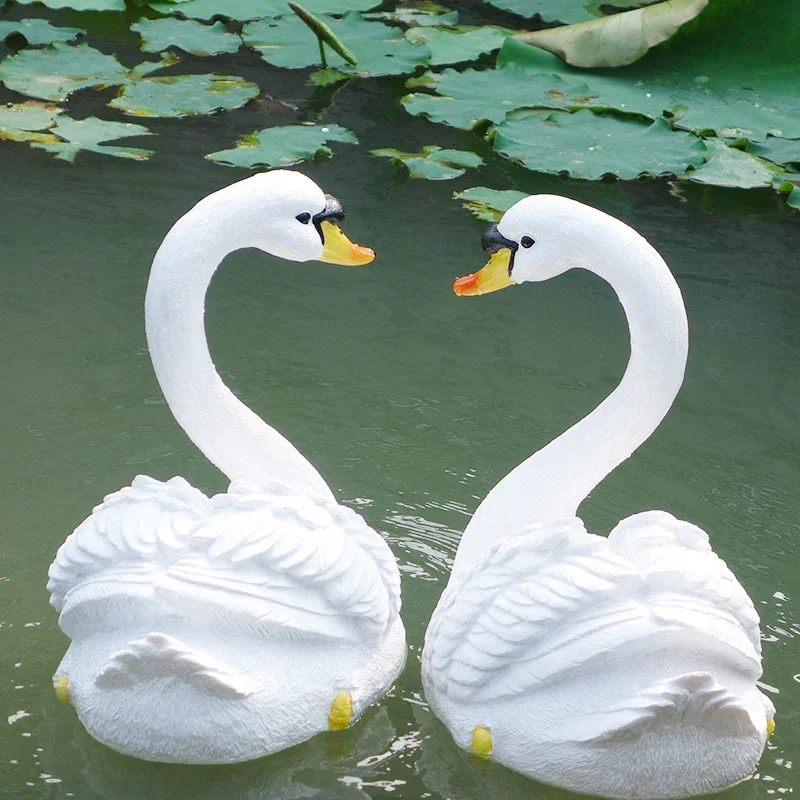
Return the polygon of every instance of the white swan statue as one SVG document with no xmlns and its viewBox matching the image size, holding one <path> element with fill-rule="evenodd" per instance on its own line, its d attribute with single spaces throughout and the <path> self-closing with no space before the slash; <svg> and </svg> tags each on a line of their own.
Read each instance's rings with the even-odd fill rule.
<svg viewBox="0 0 800 800">
<path fill-rule="evenodd" d="M 458 295 L 481 295 L 517 283 L 545 280 L 577 267 L 595 272 L 614 288 L 628 317 L 631 345 L 630 361 L 620 385 L 599 407 L 503 478 L 482 501 L 461 538 L 449 583 L 429 623 L 422 658 L 423 686 L 430 705 L 460 746 L 540 781 L 575 791 L 616 798 L 673 798 L 712 792 L 739 782 L 753 772 L 773 726 L 774 707 L 756 685 L 761 673 L 759 619 L 750 598 L 723 561 L 714 554 L 704 531 L 663 511 L 640 512 L 620 522 L 607 537 L 589 534 L 575 513 L 587 493 L 649 437 L 667 413 L 682 383 L 688 348 L 687 321 L 680 291 L 665 262 L 645 239 L 619 220 L 564 197 L 537 195 L 519 201 L 482 238 L 490 259 L 485 268 L 454 283 Z"/>
<path fill-rule="evenodd" d="M 66 539 L 50 568 L 48 586 L 61 628 L 72 641 L 53 678 L 58 697 L 71 703 L 90 735 L 117 751 L 146 760 L 187 763 L 228 763 L 260 757 L 303 741 L 321 731 L 344 728 L 388 689 L 405 665 L 405 634 L 400 615 L 400 573 L 388 545 L 357 513 L 338 504 L 323 478 L 290 443 L 236 398 L 223 383 L 209 356 L 204 329 L 204 300 L 209 282 L 222 259 L 237 248 L 254 247 L 285 259 L 358 265 L 372 261 L 374 252 L 350 242 L 338 228 L 342 206 L 300 172 L 276 171 L 253 176 L 205 197 L 170 229 L 153 261 L 145 303 L 147 341 L 157 377 L 173 415 L 200 450 L 231 480 L 228 492 L 209 498 L 178 476 L 164 483 L 144 475 L 110 496 Z"/>
</svg>

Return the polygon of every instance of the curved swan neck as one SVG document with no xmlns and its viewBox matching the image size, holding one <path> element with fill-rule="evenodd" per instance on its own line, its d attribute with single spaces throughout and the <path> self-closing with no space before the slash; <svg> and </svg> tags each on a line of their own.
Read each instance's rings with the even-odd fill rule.
<svg viewBox="0 0 800 800">
<path fill-rule="evenodd" d="M 177 222 L 165 237 L 153 261 L 145 301 L 146 334 L 152 363 L 165 398 L 176 420 L 203 454 L 231 480 L 244 479 L 260 484 L 274 478 L 316 496 L 332 498 L 330 489 L 316 470 L 287 439 L 267 424 L 243 403 L 225 386 L 215 368 L 208 349 L 204 325 L 205 295 L 213 275 L 223 258 L 232 251 L 252 245 L 252 230 L 259 229 L 246 193 L 240 182 L 208 196 Z"/>
<path fill-rule="evenodd" d="M 601 213 L 602 225 L 592 216 L 585 237 L 593 242 L 582 267 L 598 274 L 613 287 L 626 313 L 630 333 L 631 355 L 624 377 L 614 392 L 590 414 L 510 472 L 488 494 L 467 526 L 457 552 L 453 572 L 467 566 L 485 547 L 501 537 L 521 531 L 525 527 L 576 515 L 580 503 L 611 471 L 630 456 L 653 433 L 669 410 L 682 383 L 688 352 L 688 324 L 680 290 L 664 260 L 646 240 L 624 224 Z"/>
</svg>

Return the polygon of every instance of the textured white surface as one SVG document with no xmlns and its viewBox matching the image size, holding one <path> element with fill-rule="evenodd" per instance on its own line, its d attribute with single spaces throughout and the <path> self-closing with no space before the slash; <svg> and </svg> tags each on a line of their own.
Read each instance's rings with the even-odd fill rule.
<svg viewBox="0 0 800 800">
<path fill-rule="evenodd" d="M 428 626 L 422 658 L 422 679 L 428 701 L 462 748 L 469 749 L 476 724 L 491 729 L 494 759 L 524 774 L 575 791 L 621 798 L 675 798 L 715 791 L 741 781 L 753 771 L 764 748 L 772 704 L 755 686 L 761 672 L 759 620 L 750 598 L 721 559 L 714 554 L 704 531 L 661 510 L 625 518 L 607 538 L 587 533 L 575 511 L 588 492 L 647 439 L 669 409 L 682 382 L 688 348 L 688 332 L 681 294 L 665 263 L 644 239 L 619 221 L 568 199 L 541 195 L 520 201 L 499 222 L 500 233 L 515 242 L 528 234 L 536 244 L 517 250 L 512 276 L 517 283 L 543 280 L 577 266 L 589 269 L 612 283 L 627 314 L 631 337 L 631 359 L 621 384 L 597 409 L 503 478 L 478 508 L 461 541 L 450 581 Z"/>
<path fill-rule="evenodd" d="M 50 568 L 48 588 L 62 629 L 72 641 L 53 679 L 66 677 L 72 704 L 90 734 L 120 752 L 151 760 L 190 763 L 223 763 L 256 758 L 296 744 L 327 729 L 330 705 L 340 690 L 351 693 L 355 718 L 390 687 L 406 661 L 405 634 L 400 616 L 400 576 L 389 546 L 355 512 L 337 504 L 321 476 L 289 442 L 245 406 L 224 386 L 209 356 L 203 325 L 204 294 L 215 268 L 228 251 L 251 245 L 297 261 L 321 256 L 322 245 L 316 229 L 293 218 L 301 212 L 318 213 L 325 207 L 325 196 L 311 180 L 297 173 L 277 171 L 252 177 L 205 198 L 171 229 L 155 258 L 146 301 L 148 343 L 159 381 L 173 413 L 198 447 L 233 480 L 227 493 L 208 498 L 179 476 L 165 482 L 142 476 L 109 497 L 66 539 Z"/>
</svg>

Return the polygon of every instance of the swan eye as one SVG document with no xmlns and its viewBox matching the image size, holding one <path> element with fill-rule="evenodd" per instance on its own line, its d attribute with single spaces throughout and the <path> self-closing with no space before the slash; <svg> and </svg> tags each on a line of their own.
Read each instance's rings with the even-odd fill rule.
<svg viewBox="0 0 800 800">
<path fill-rule="evenodd" d="M 303 224 L 308 224 L 311 219 L 311 214 L 308 212 L 302 212 L 296 216 L 296 219 Z"/>
<path fill-rule="evenodd" d="M 535 244 L 535 240 L 528 236 L 522 236 L 521 243 L 522 247 L 527 249 L 531 247 Z"/>
</svg>

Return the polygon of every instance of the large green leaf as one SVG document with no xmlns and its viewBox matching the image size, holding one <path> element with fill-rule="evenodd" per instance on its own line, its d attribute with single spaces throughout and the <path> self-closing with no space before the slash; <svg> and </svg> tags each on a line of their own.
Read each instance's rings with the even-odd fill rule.
<svg viewBox="0 0 800 800">
<path fill-rule="evenodd" d="M 212 74 L 198 74 L 145 78 L 123 87 L 119 95 L 108 104 L 130 115 L 152 117 L 179 117 L 209 114 L 222 110 L 229 110 L 241 107 L 259 94 L 258 85 L 238 77 Z"/>
<path fill-rule="evenodd" d="M 559 21 L 566 24 L 577 23 L 593 19 L 600 14 L 599 8 L 600 4 L 599 0 L 488 0 L 491 5 L 523 17 L 539 17 L 548 21 Z"/>
<path fill-rule="evenodd" d="M 153 151 L 144 149 L 106 145 L 102 143 L 134 136 L 148 135 L 152 132 L 143 126 L 134 124 L 106 121 L 91 117 L 81 121 L 73 120 L 62 113 L 51 131 L 64 141 L 32 142 L 31 146 L 43 149 L 56 154 L 56 158 L 72 162 L 80 151 L 88 151 L 136 160 L 145 160 L 153 155 Z"/>
<path fill-rule="evenodd" d="M 329 51 L 328 59 L 329 65 L 343 72 L 365 77 L 372 76 L 410 74 L 418 65 L 427 63 L 430 54 L 425 46 L 408 42 L 401 29 L 388 27 L 379 22 L 366 21 L 358 12 L 349 12 L 341 19 L 324 16 L 324 21 L 353 53 L 359 62 L 356 66 L 350 65 L 338 54 Z M 247 45 L 259 51 L 265 61 L 278 67 L 299 68 L 321 64 L 317 39 L 304 22 L 294 15 L 276 19 L 264 19 L 249 23 L 243 29 L 243 37 Z"/>
<path fill-rule="evenodd" d="M 643 56 L 650 48 L 665 41 L 674 35 L 681 26 L 695 17 L 706 8 L 709 0 L 667 0 L 649 6 L 578 24 L 519 34 L 516 38 L 554 53 L 570 64 L 581 67 L 618 67 L 633 63 Z"/>
<path fill-rule="evenodd" d="M 641 175 L 682 174 L 691 166 L 703 164 L 705 147 L 702 141 L 690 133 L 673 131 L 665 120 L 659 119 L 651 124 L 610 114 L 600 116 L 587 109 L 573 113 L 553 112 L 544 119 L 539 115 L 522 111 L 511 115 L 495 129 L 494 146 L 497 151 L 533 170 L 552 173 L 566 173 L 576 178 L 597 179 L 609 174 L 625 179 L 634 179 Z"/>
<path fill-rule="evenodd" d="M 705 143 L 708 153 L 706 163 L 696 169 L 690 170 L 683 176 L 694 182 L 718 186 L 742 188 L 746 189 L 772 185 L 776 177 L 784 172 L 780 168 L 749 153 L 728 146 L 720 140 L 712 139 Z"/>
<path fill-rule="evenodd" d="M 347 128 L 333 124 L 329 125 L 298 125 L 278 126 L 257 131 L 241 139 L 235 148 L 216 152 L 206 155 L 208 159 L 227 166 L 254 168 L 259 167 L 283 167 L 314 159 L 318 156 L 330 157 L 333 153 L 326 143 L 333 141 L 357 143 L 356 135 Z"/>
<path fill-rule="evenodd" d="M 790 165 L 800 168 L 800 139 L 786 139 L 769 136 L 765 141 L 748 145 L 747 150 L 752 153 L 771 162 L 785 166 Z"/>
<path fill-rule="evenodd" d="M 55 138 L 50 134 L 41 132 L 53 127 L 55 120 L 63 110 L 55 105 L 33 101 L 19 104 L 0 105 L 0 140 L 26 141 L 45 140 L 51 140 Z"/>
<path fill-rule="evenodd" d="M 150 7 L 164 14 L 173 14 L 194 19 L 209 20 L 219 17 L 241 21 L 245 21 L 277 16 L 289 13 L 285 0 L 189 0 L 175 4 L 164 2 L 149 2 Z M 318 14 L 331 12 L 339 14 L 349 11 L 366 11 L 380 5 L 380 0 L 308 0 L 301 4 L 313 14 Z"/>
<path fill-rule="evenodd" d="M 125 11 L 125 4 L 124 0 L 16 0 L 17 3 L 28 5 L 35 2 L 39 2 L 51 9 L 71 9 L 77 11 Z"/>
<path fill-rule="evenodd" d="M 478 27 L 462 26 L 450 28 L 439 28 L 419 26 L 410 28 L 405 34 L 408 41 L 426 46 L 430 51 L 431 55 L 429 64 L 434 65 L 452 64 L 473 60 L 484 54 L 499 49 L 507 37 L 514 32 L 504 28 L 489 26 Z"/>
<path fill-rule="evenodd" d="M 29 96 L 49 100 L 64 100 L 73 92 L 81 88 L 119 84 L 128 81 L 128 70 L 113 56 L 107 55 L 85 44 L 71 46 L 58 41 L 43 49 L 25 49 L 0 61 L 0 79 L 7 88 Z"/>
<path fill-rule="evenodd" d="M 498 222 L 504 213 L 520 200 L 529 196 L 525 193 L 514 190 L 496 190 L 481 186 L 469 188 L 453 194 L 453 198 L 462 200 L 462 205 L 477 218 L 489 222 Z"/>
<path fill-rule="evenodd" d="M 555 109 L 579 107 L 586 102 L 591 93 L 586 84 L 579 80 L 565 80 L 551 73 L 530 71 L 510 61 L 498 70 L 478 70 L 470 69 L 459 72 L 453 69 L 448 69 L 439 74 L 427 73 L 426 86 L 436 90 L 436 94 L 414 93 L 403 98 L 402 102 L 409 113 L 425 116 L 432 120 L 468 130 L 483 121 L 501 122 L 507 113 L 521 107 L 539 107 Z"/>
<path fill-rule="evenodd" d="M 473 152 L 449 149 L 444 149 L 434 145 L 424 147 L 420 153 L 405 153 L 392 148 L 377 149 L 371 151 L 374 156 L 391 158 L 393 164 L 400 166 L 407 170 L 410 177 L 432 180 L 441 180 L 452 179 L 464 174 L 466 168 L 474 168 L 480 166 L 484 163 L 482 158 Z"/>
<path fill-rule="evenodd" d="M 0 20 L 0 42 L 13 34 L 21 34 L 30 45 L 40 45 L 60 41 L 64 42 L 71 41 L 81 35 L 85 35 L 86 31 L 79 28 L 59 27 L 53 25 L 45 19 L 37 18 L 32 18 L 15 21 L 6 21 Z"/>
<path fill-rule="evenodd" d="M 169 17 L 152 20 L 144 18 L 131 25 L 131 30 L 140 33 L 143 42 L 141 50 L 159 53 L 172 46 L 196 55 L 207 55 L 237 52 L 243 43 L 240 35 L 229 32 L 223 23 L 217 22 L 209 26 L 192 19 L 181 20 Z"/>
</svg>

